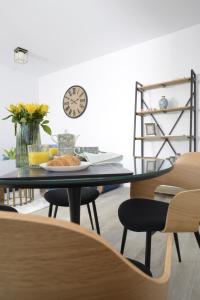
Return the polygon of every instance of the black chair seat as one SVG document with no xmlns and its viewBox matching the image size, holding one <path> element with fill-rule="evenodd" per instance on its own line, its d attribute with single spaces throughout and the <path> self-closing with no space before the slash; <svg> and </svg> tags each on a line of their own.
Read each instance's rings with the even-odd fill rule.
<svg viewBox="0 0 200 300">
<path fill-rule="evenodd" d="M 1 204 L 0 205 L 0 211 L 11 212 L 19 213 L 18 212 L 18 211 L 13 207 Z"/>
<path fill-rule="evenodd" d="M 164 229 L 165 225 L 168 208 L 169 205 L 170 204 L 155 200 L 141 199 L 130 199 L 123 202 L 120 206 L 118 212 L 119 217 L 120 221 L 126 229 L 138 232 L 147 232 L 160 231 Z"/>
<path fill-rule="evenodd" d="M 51 189 L 45 193 L 44 198 L 51 204 L 58 206 L 68 207 L 69 206 L 67 190 L 65 189 Z M 97 189 L 96 188 L 92 188 L 84 187 L 81 191 L 81 205 L 87 204 L 95 200 L 99 195 L 99 193 Z"/>
<path fill-rule="evenodd" d="M 153 277 L 151 270 L 143 264 L 142 263 L 132 259 L 128 258 L 127 259 L 139 269 L 146 274 L 151 277 Z"/>
</svg>

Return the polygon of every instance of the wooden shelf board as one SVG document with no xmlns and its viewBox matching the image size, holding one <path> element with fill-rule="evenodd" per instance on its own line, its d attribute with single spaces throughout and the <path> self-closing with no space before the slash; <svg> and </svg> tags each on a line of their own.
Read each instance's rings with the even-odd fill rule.
<svg viewBox="0 0 200 300">
<path fill-rule="evenodd" d="M 146 115 L 152 114 L 165 113 L 171 112 L 182 111 L 188 110 L 192 107 L 190 106 L 181 106 L 183 107 L 179 107 L 164 109 L 160 109 L 149 111 L 136 112 L 136 116 L 137 115 L 141 116 Z"/>
<path fill-rule="evenodd" d="M 165 135 L 167 136 L 151 136 L 137 137 L 134 139 L 139 140 L 160 140 L 171 139 L 169 140 L 173 139 L 176 140 L 189 139 L 190 137 L 189 135 L 175 135 L 177 136 L 173 135 L 175 136 L 169 135 Z M 190 138 L 194 138 L 194 136 L 193 136 Z"/>
<path fill-rule="evenodd" d="M 158 83 L 153 84 L 149 85 L 145 85 L 139 88 L 140 91 L 144 91 L 154 89 L 160 88 L 164 88 L 168 86 L 171 86 L 181 84 L 187 83 L 191 81 L 191 78 L 189 77 L 185 78 L 182 78 L 169 81 Z"/>
</svg>

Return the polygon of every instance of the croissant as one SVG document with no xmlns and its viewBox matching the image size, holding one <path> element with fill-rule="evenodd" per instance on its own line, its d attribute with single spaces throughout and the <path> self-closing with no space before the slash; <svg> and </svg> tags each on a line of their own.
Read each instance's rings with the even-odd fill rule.
<svg viewBox="0 0 200 300">
<path fill-rule="evenodd" d="M 64 166 L 63 162 L 59 159 L 53 159 L 55 160 L 48 161 L 47 164 L 49 166 Z"/>
<path fill-rule="evenodd" d="M 76 157 L 72 155 L 66 155 L 59 157 L 48 162 L 47 165 L 50 166 L 71 166 L 80 165 L 80 160 Z"/>
<path fill-rule="evenodd" d="M 80 165 L 80 159 L 78 157 L 71 155 L 66 155 L 62 157 L 70 163 L 70 165 Z"/>
</svg>

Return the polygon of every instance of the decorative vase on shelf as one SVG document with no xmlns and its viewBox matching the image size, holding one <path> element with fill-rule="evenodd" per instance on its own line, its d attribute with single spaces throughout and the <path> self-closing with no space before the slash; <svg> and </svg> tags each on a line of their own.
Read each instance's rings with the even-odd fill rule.
<svg viewBox="0 0 200 300">
<path fill-rule="evenodd" d="M 159 105 L 160 109 L 167 109 L 168 105 L 168 100 L 164 97 L 166 96 L 162 96 L 162 97 L 159 101 Z"/>
<path fill-rule="evenodd" d="M 19 168 L 27 167 L 28 165 L 28 151 L 27 146 L 30 145 L 41 145 L 40 131 L 39 124 L 38 122 L 32 122 L 34 123 L 24 124 L 17 124 L 16 141 L 16 167 Z"/>
</svg>

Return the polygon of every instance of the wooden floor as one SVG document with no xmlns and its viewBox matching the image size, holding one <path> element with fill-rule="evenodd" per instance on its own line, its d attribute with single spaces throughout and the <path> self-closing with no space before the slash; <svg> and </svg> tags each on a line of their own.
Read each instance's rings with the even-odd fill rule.
<svg viewBox="0 0 200 300">
<path fill-rule="evenodd" d="M 200 249 L 199 249 L 193 234 L 186 233 L 188 234 L 179 234 L 180 245 L 183 263 L 179 263 L 177 257 L 175 249 L 173 255 L 173 264 L 168 300 L 200 300 Z M 129 187 L 121 187 L 121 188 L 111 191 L 100 196 L 98 200 L 96 201 L 101 231 L 101 235 L 119 251 L 120 247 L 122 233 L 122 227 L 118 219 L 118 208 L 121 202 L 129 198 Z M 165 248 L 166 235 L 161 233 L 157 233 L 153 236 L 152 247 L 152 271 L 154 276 L 158 276 L 162 274 L 163 260 Z M 128 232 L 127 241 L 125 249 L 125 256 L 144 262 L 144 253 L 145 235 L 141 233 Z M 90 225 L 86 208 L 83 206 L 81 209 L 81 225 L 89 229 L 90 229 Z M 66 208 L 58 208 L 58 218 L 66 220 L 69 220 L 69 210 Z M 40 215 L 47 216 L 48 209 L 43 209 L 35 213 Z"/>
</svg>

